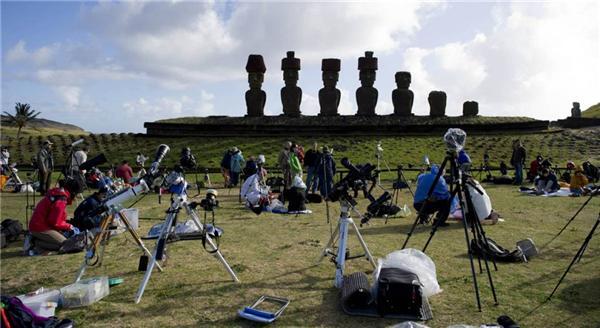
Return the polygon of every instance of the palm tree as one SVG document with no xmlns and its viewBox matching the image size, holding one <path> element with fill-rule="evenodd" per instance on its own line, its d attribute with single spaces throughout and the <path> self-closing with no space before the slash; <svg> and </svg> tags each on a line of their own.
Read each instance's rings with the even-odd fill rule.
<svg viewBox="0 0 600 328">
<path fill-rule="evenodd" d="M 6 120 L 8 123 L 13 124 L 18 127 L 18 130 L 16 139 L 19 140 L 21 129 L 27 125 L 27 123 L 31 121 L 37 117 L 41 113 L 36 111 L 32 110 L 30 105 L 26 104 L 16 103 L 15 108 L 15 114 L 13 115 L 5 111 L 4 112 L 8 117 Z"/>
</svg>

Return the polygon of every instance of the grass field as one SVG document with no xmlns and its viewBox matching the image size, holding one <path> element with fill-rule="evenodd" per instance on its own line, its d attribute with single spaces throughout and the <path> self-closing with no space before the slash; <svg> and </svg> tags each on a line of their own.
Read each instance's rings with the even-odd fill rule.
<svg viewBox="0 0 600 328">
<path fill-rule="evenodd" d="M 396 324 L 397 320 L 345 316 L 339 306 L 338 291 L 333 287 L 334 265 L 326 260 L 315 266 L 316 259 L 329 238 L 331 226 L 327 224 L 325 204 L 309 204 L 314 214 L 302 216 L 284 216 L 268 213 L 257 215 L 240 207 L 235 190 L 220 190 L 221 207 L 217 211 L 217 224 L 225 230 L 220 249 L 240 278 L 241 284 L 233 283 L 218 261 L 202 250 L 200 243 L 192 241 L 169 244 L 169 260 L 163 273 L 154 272 L 141 304 L 132 303 L 143 274 L 136 271 L 140 252 L 129 235 L 121 234 L 110 241 L 102 268 L 89 268 L 86 277 L 105 275 L 125 278 L 124 284 L 111 288 L 111 294 L 99 302 L 85 308 L 59 310 L 57 316 L 73 318 L 80 327 L 254 326 L 236 316 L 236 310 L 250 304 L 263 293 L 290 298 L 291 304 L 278 321 L 277 326 L 336 326 L 341 327 L 390 326 Z M 600 210 L 598 199 L 593 199 L 557 240 L 541 250 L 541 254 L 529 263 L 501 264 L 493 275 L 500 305 L 494 306 L 485 273 L 478 275 L 483 304 L 481 314 L 476 308 L 462 225 L 456 221 L 438 231 L 427 252 L 437 266 L 437 276 L 443 292 L 430 298 L 434 319 L 425 323 L 432 328 L 461 323 L 476 325 L 494 322 L 499 315 L 508 314 L 525 327 L 599 327 L 600 320 L 600 243 L 597 236 L 591 242 L 581 262 L 575 265 L 552 300 L 538 308 L 549 294 L 590 230 Z M 585 198 L 548 198 L 523 196 L 513 186 L 486 186 L 495 208 L 506 221 L 486 228 L 487 234 L 506 248 L 514 249 L 516 241 L 531 237 L 540 248 L 553 237 L 583 203 Z M 21 245 L 16 243 L 1 251 L 1 294 L 20 294 L 42 287 L 57 288 L 72 282 L 83 258 L 82 254 L 27 257 L 20 256 Z M 414 219 L 414 214 L 408 218 L 392 219 L 387 224 L 376 218 L 361 231 L 373 255 L 378 258 L 400 248 Z M 136 207 L 140 209 L 140 233 L 145 234 L 151 226 L 162 221 L 167 207 L 166 196 L 159 205 L 156 195 L 147 195 Z M 1 194 L 2 218 L 12 217 L 25 221 L 25 195 Z M 429 227 L 419 226 L 411 240 L 409 247 L 421 248 L 429 234 Z M 370 265 L 363 258 L 349 261 L 345 272 L 372 271 Z M 338 204 L 330 204 L 332 223 L 336 223 L 339 210 Z M 359 248 L 355 238 L 350 236 L 351 253 L 357 253 Z M 412 203 L 407 190 L 401 194 L 401 203 Z M 362 197 L 357 208 L 364 212 L 367 204 Z"/>
<path fill-rule="evenodd" d="M 165 159 L 165 165 L 171 166 L 178 160 L 181 148 L 189 146 L 197 158 L 200 167 L 218 168 L 224 150 L 236 146 L 243 151 L 245 158 L 251 155 L 266 154 L 267 166 L 274 167 L 283 141 L 290 139 L 304 145 L 306 151 L 315 140 L 321 145 L 327 145 L 334 150 L 334 155 L 338 160 L 347 155 L 354 163 L 374 162 L 376 144 L 379 139 L 384 149 L 384 157 L 392 169 L 401 164 L 411 164 L 418 165 L 422 162 L 423 156 L 428 155 L 431 160 L 439 163 L 443 159 L 445 147 L 442 140 L 442 135 L 427 136 L 377 137 L 348 138 L 344 137 L 293 138 L 293 136 L 277 138 L 168 138 L 148 137 L 142 134 L 62 134 L 45 136 L 39 135 L 31 135 L 17 140 L 9 135 L 2 135 L 1 144 L 9 146 L 12 160 L 21 163 L 20 168 L 26 168 L 39 148 L 43 140 L 47 138 L 54 142 L 54 156 L 56 165 L 63 165 L 68 151 L 66 146 L 82 137 L 90 147 L 90 158 L 103 152 L 111 163 L 117 163 L 124 159 L 134 162 L 136 153 L 140 151 L 149 157 L 153 157 L 158 144 L 165 143 L 171 147 L 171 152 Z M 510 159 L 512 139 L 522 138 L 531 160 L 539 153 L 545 157 L 550 155 L 559 166 L 564 167 L 567 160 L 579 162 L 586 160 L 600 161 L 600 138 L 597 138 L 600 127 L 575 130 L 562 130 L 531 134 L 505 134 L 501 132 L 469 135 L 467 139 L 467 149 L 476 166 L 481 165 L 483 154 L 487 151 L 491 158 L 491 164 L 497 167 L 502 159 L 508 164 Z"/>
</svg>

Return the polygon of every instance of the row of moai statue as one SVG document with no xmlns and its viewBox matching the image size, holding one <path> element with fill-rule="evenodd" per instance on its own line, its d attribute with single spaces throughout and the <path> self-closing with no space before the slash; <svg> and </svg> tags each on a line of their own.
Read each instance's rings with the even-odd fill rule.
<svg viewBox="0 0 600 328">
<path fill-rule="evenodd" d="M 358 59 L 359 78 L 362 85 L 356 90 L 356 100 L 358 109 L 356 116 L 376 116 L 375 110 L 378 98 L 378 91 L 374 86 L 378 64 L 378 60 L 371 51 L 366 51 L 365 56 Z M 301 116 L 300 106 L 302 98 L 302 89 L 297 85 L 301 63 L 293 51 L 288 51 L 286 57 L 282 59 L 281 64 L 285 85 L 281 90 L 281 100 L 283 107 L 283 115 L 293 117 Z M 325 58 L 321 64 L 323 87 L 318 94 L 320 109 L 319 116 L 337 116 L 341 95 L 340 90 L 336 88 L 341 68 L 341 60 L 336 58 Z M 254 117 L 264 116 L 264 108 L 266 101 L 266 93 L 261 89 L 266 69 L 262 55 L 252 54 L 248 58 L 246 68 L 250 88 L 245 95 L 247 110 L 247 116 Z M 411 72 L 400 71 L 395 74 L 395 79 L 397 87 L 392 93 L 392 99 L 395 116 L 412 116 L 414 93 L 409 89 L 411 82 Z M 442 91 L 431 91 L 428 97 L 430 108 L 430 116 L 435 117 L 445 116 L 446 102 L 446 93 Z M 478 116 L 478 103 L 474 101 L 468 101 L 463 104 L 463 116 Z"/>
</svg>

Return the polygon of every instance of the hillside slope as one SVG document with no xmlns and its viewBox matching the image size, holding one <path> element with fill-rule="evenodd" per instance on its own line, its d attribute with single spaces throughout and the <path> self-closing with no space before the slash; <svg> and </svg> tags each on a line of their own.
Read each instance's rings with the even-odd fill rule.
<svg viewBox="0 0 600 328">
<path fill-rule="evenodd" d="M 69 133 L 73 133 L 77 134 L 82 133 L 87 133 L 84 129 L 72 124 L 63 123 L 42 118 L 37 118 L 27 123 L 27 126 L 22 129 L 21 133 L 22 137 L 31 136 L 60 134 Z M 1 127 L 0 131 L 3 136 L 16 136 L 18 128 L 6 122 L 7 116 L 1 114 Z"/>
<path fill-rule="evenodd" d="M 582 117 L 595 118 L 600 118 L 600 103 L 598 103 L 594 105 L 582 112 Z"/>
</svg>

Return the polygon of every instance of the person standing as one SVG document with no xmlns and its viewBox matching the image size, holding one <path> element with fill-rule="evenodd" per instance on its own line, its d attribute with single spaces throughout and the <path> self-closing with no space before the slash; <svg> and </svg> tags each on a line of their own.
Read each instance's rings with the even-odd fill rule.
<svg viewBox="0 0 600 328">
<path fill-rule="evenodd" d="M 290 172 L 292 176 L 292 180 L 297 176 L 301 178 L 302 178 L 302 172 L 303 174 L 302 166 L 301 162 L 298 156 L 298 149 L 296 144 L 292 144 L 290 148 L 289 159 Z"/>
<path fill-rule="evenodd" d="M 526 157 L 526 149 L 524 148 L 520 139 L 516 139 L 513 143 L 513 150 L 511 158 L 511 165 L 515 168 L 515 173 L 514 184 L 519 185 L 523 184 L 523 167 L 525 163 Z"/>
<path fill-rule="evenodd" d="M 282 171 L 283 178 L 285 185 L 286 190 L 291 187 L 291 170 L 289 162 L 290 154 L 290 149 L 292 145 L 291 141 L 284 142 L 283 148 L 278 157 L 278 163 L 279 167 Z"/>
<path fill-rule="evenodd" d="M 83 163 L 87 161 L 87 155 L 90 149 L 86 146 L 74 152 L 71 158 L 71 171 L 70 173 L 72 178 L 78 182 L 80 186 L 85 186 L 85 176 L 86 170 L 80 170 L 79 166 Z"/>
<path fill-rule="evenodd" d="M 136 156 L 136 163 L 138 170 L 140 170 L 144 168 L 144 164 L 145 162 L 148 158 L 144 156 L 141 152 L 138 152 Z"/>
<path fill-rule="evenodd" d="M 321 153 L 318 149 L 318 144 L 315 142 L 312 149 L 309 149 L 306 153 L 304 159 L 304 165 L 306 166 L 307 174 L 306 184 L 307 188 L 306 187 L 307 192 L 311 192 L 314 193 L 318 186 L 319 182 L 317 172 L 318 166 L 321 160 Z"/>
<path fill-rule="evenodd" d="M 37 156 L 38 173 L 39 183 L 39 190 L 41 195 L 45 195 L 50 188 L 51 184 L 51 177 L 54 167 L 54 162 L 52 152 L 52 147 L 53 143 L 48 140 L 45 140 L 42 145 L 42 148 L 38 151 Z"/>
<path fill-rule="evenodd" d="M 242 171 L 242 167 L 246 164 L 241 151 L 235 147 L 232 149 L 233 153 L 231 157 L 230 172 L 231 170 L 231 186 L 237 186 L 239 179 L 240 172 Z"/>
<path fill-rule="evenodd" d="M 232 149 L 228 149 L 224 154 L 220 164 L 222 173 L 224 180 L 224 187 L 227 188 L 230 186 L 230 178 L 231 180 L 230 173 L 231 161 L 232 153 Z"/>
<path fill-rule="evenodd" d="M 324 145 L 323 149 L 323 153 L 321 157 L 321 160 L 317 169 L 317 172 L 320 184 L 320 192 L 323 197 L 327 197 L 332 190 L 333 186 L 333 179 L 336 172 L 336 164 L 334 159 L 328 147 Z"/>
</svg>

